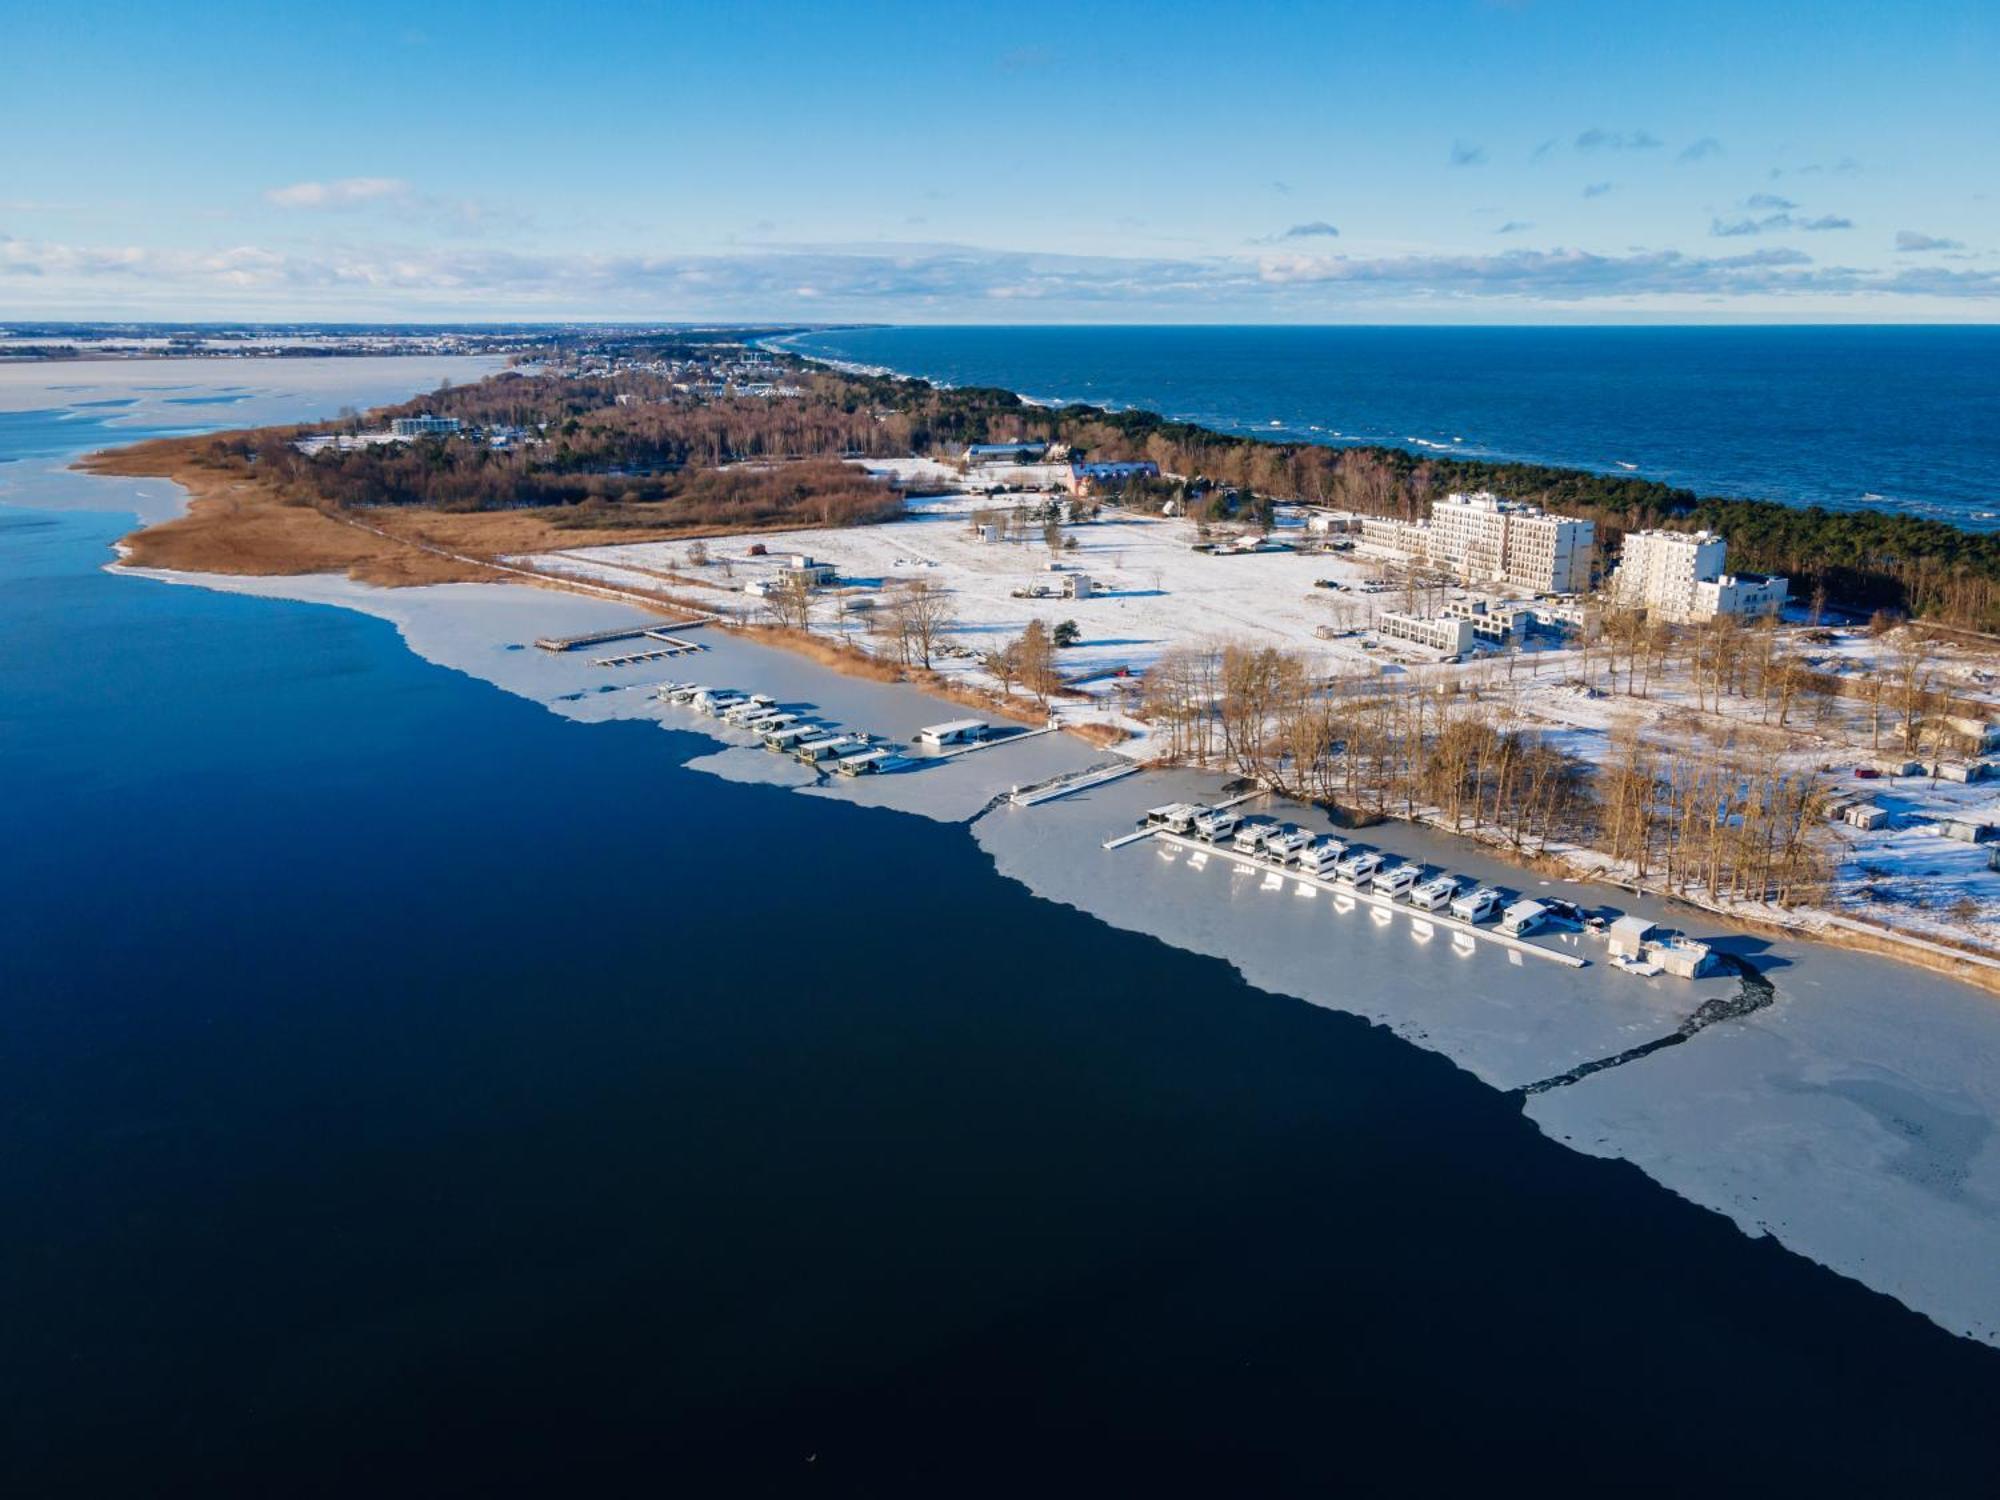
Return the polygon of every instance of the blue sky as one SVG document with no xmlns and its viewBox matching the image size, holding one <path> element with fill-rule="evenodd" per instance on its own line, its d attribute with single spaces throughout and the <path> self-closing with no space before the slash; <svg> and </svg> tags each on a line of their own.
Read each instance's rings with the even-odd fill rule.
<svg viewBox="0 0 2000 1500">
<path fill-rule="evenodd" d="M 0 113 L 0 317 L 690 318 L 921 321 L 2000 321 L 2000 5 L 1990 1 L 1624 4 L 1567 0 L 1436 0 L 1324 5 L 621 5 L 82 4 L 16 10 Z"/>
</svg>

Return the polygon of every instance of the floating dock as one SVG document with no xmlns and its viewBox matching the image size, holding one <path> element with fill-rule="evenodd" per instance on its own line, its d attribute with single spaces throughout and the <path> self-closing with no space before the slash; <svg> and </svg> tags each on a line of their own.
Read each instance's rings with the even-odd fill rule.
<svg viewBox="0 0 2000 1500">
<path fill-rule="evenodd" d="M 1142 768 L 1136 763 L 1128 762 L 1123 764 L 1103 766 L 1053 779 L 1035 786 L 1013 789 L 1009 800 L 1016 806 L 1029 807 L 1114 781 L 1137 772 Z"/>
<path fill-rule="evenodd" d="M 698 644 L 667 633 L 664 629 L 650 629 L 641 633 L 643 638 L 661 643 L 654 648 L 594 659 L 592 664 L 601 667 L 621 667 L 681 656 L 701 651 L 705 648 Z"/>
</svg>

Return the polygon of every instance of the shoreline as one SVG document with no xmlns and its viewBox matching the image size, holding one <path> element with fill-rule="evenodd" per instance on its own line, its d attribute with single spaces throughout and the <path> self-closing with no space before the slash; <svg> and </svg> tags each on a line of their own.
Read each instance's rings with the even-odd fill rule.
<svg viewBox="0 0 2000 1500">
<path fill-rule="evenodd" d="M 1225 417 L 1208 412 L 1175 409 L 1169 401 L 1092 392 L 1081 396 L 1033 395 L 1002 380 L 949 379 L 889 363 L 810 351 L 796 341 L 847 332 L 921 331 L 930 325 L 875 325 L 808 330 L 761 341 L 765 346 L 838 373 L 870 378 L 925 381 L 944 390 L 967 387 L 1006 389 L 1028 406 L 1054 412 L 1070 405 L 1090 406 L 1112 414 L 1150 413 L 1173 423 L 1205 428 L 1226 439 L 1308 444 L 1337 450 L 1392 449 L 1418 460 L 1453 460 L 1581 474 L 1608 480 L 1636 479 L 1682 489 L 1704 501 L 1774 505 L 1793 512 L 1820 509 L 1854 517 L 1891 516 L 1948 527 L 1978 538 L 2000 533 L 2000 512 L 1963 507 L 1978 502 L 1933 495 L 1907 496 L 1885 504 L 1880 487 L 1895 487 L 1895 479 L 1883 478 L 1841 494 L 1800 492 L 1776 501 L 1749 480 L 1688 479 L 1656 464 L 1635 465 L 1614 457 L 1549 456 L 1477 440 L 1468 444 L 1456 436 L 1475 423 L 1436 428 L 1452 439 L 1410 437 L 1413 424 L 1398 418 L 1370 434 L 1351 433 L 1314 422 L 1298 423 Z M 1768 328 L 1829 331 L 1963 330 L 1981 325 L 1910 323 L 1764 325 Z M 1705 331 L 1706 324 L 1570 325 L 1564 332 Z M 1457 333 L 1533 329 L 1535 324 L 1444 324 L 1438 330 Z M 1135 325 L 1142 329 L 1226 329 L 1234 325 L 1193 324 L 1189 325 Z M 1330 325 L 1352 329 L 1406 325 Z M 1003 325 L 967 325 L 983 331 Z"/>
<path fill-rule="evenodd" d="M 404 511 L 392 520 L 417 532 L 405 536 L 379 523 L 392 517 L 372 512 L 368 520 L 287 502 L 249 478 L 217 472 L 200 461 L 199 446 L 214 435 L 158 438 L 78 456 L 70 467 L 104 477 L 163 477 L 187 494 L 184 514 L 139 528 L 121 540 L 117 568 L 207 575 L 284 578 L 339 573 L 358 583 L 390 588 L 464 582 L 510 582 L 610 599 L 663 613 L 692 612 L 845 676 L 910 685 L 931 696 L 1024 723 L 1041 722 L 1028 706 L 951 683 L 937 672 L 902 666 L 817 633 L 725 620 L 682 592 L 594 581 L 520 565 L 524 551 L 769 533 L 769 526 L 684 528 L 614 533 L 559 534 L 541 517 L 521 518 L 518 513 L 476 513 L 468 517 Z M 1834 911 L 1746 909 L 1644 886 L 1552 849 L 1533 854 L 1463 830 L 1446 829 L 1425 817 L 1390 812 L 1386 817 L 1407 826 L 1430 828 L 1500 857 L 1522 872 L 1605 882 L 1752 931 L 1854 952 L 1874 953 L 2000 996 L 2000 957 L 1860 922 Z M 465 529 L 505 529 L 505 541 L 487 550 L 463 551 Z M 1116 752 L 1119 743 L 1070 724 L 1064 732 Z M 447 524 L 462 535 L 455 543 L 433 540 L 423 528 Z"/>
</svg>

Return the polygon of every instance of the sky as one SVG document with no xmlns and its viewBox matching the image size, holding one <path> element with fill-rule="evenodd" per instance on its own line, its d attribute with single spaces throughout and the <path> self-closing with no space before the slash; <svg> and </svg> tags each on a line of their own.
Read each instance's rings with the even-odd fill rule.
<svg viewBox="0 0 2000 1500">
<path fill-rule="evenodd" d="M 2000 322 L 2000 0 L 1680 0 L 1432 0 L 1304 5 L 1072 4 L 514 4 L 77 3 L 12 9 L 0 116 L 0 319 L 720 320 L 990 322 Z"/>
</svg>

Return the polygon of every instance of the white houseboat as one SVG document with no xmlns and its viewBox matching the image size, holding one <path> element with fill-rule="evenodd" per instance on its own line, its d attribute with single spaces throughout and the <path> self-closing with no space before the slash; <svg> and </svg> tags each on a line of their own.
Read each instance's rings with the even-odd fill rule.
<svg viewBox="0 0 2000 1500">
<path fill-rule="evenodd" d="M 1237 814 L 1227 809 L 1209 809 L 1195 819 L 1193 830 L 1196 836 L 1211 843 L 1219 842 L 1230 835 L 1237 827 L 1240 820 Z"/>
<path fill-rule="evenodd" d="M 1448 874 L 1441 874 L 1418 884 L 1412 891 L 1410 897 L 1412 905 L 1424 910 L 1433 911 L 1450 902 L 1458 894 L 1459 884 L 1457 878 Z"/>
<path fill-rule="evenodd" d="M 1450 906 L 1451 914 L 1466 922 L 1477 923 L 1485 920 L 1500 910 L 1501 896 L 1498 890 L 1489 886 L 1481 886 L 1454 899 Z"/>
<path fill-rule="evenodd" d="M 1392 899 L 1398 898 L 1411 890 L 1422 877 L 1422 867 L 1406 862 L 1374 877 L 1372 884 L 1374 890 Z"/>
<path fill-rule="evenodd" d="M 1340 861 L 1336 868 L 1336 875 L 1339 880 L 1358 887 L 1366 885 L 1385 862 L 1383 855 L 1374 850 L 1360 849 L 1350 853 Z"/>
<path fill-rule="evenodd" d="M 919 728 L 915 737 L 918 742 L 927 746 L 940 747 L 975 743 L 985 738 L 987 726 L 982 720 L 964 719 Z"/>
</svg>

